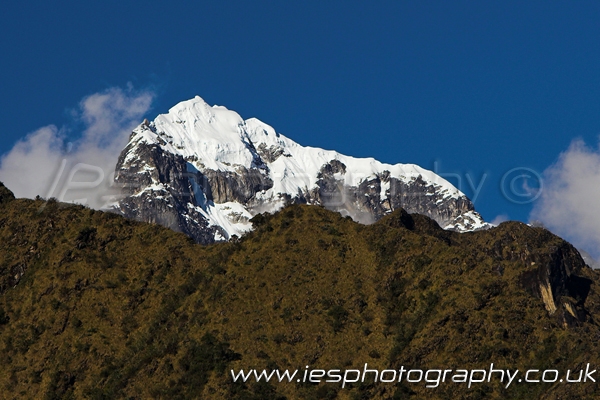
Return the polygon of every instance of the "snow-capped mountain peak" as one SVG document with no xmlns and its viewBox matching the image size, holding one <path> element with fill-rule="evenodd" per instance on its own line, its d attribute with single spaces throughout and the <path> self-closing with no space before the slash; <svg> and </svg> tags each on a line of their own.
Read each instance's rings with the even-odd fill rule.
<svg viewBox="0 0 600 400">
<path fill-rule="evenodd" d="M 414 164 L 384 164 L 372 158 L 354 158 L 329 150 L 302 146 L 281 134 L 269 125 L 255 118 L 245 120 L 237 113 L 221 106 L 211 106 L 197 96 L 171 108 L 167 114 L 160 114 L 153 122 L 145 121 L 134 130 L 126 147 L 120 156 L 116 171 L 116 180 L 125 186 L 127 196 L 115 206 L 116 210 L 130 217 L 163 224 L 186 233 L 203 243 L 228 239 L 233 235 L 240 235 L 251 229 L 250 218 L 258 212 L 277 210 L 289 202 L 317 204 L 345 213 L 362 222 L 372 222 L 399 207 L 430 216 L 444 228 L 462 231 L 480 229 L 487 226 L 465 195 L 441 177 Z"/>
</svg>

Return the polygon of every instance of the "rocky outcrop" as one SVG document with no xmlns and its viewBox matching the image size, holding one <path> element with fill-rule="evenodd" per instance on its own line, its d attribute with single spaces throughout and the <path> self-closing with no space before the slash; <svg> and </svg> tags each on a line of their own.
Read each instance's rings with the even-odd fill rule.
<svg viewBox="0 0 600 400">
<path fill-rule="evenodd" d="M 370 179 L 365 179 L 357 186 L 346 186 L 342 178 L 346 171 L 346 165 L 335 159 L 321 168 L 317 180 L 318 190 L 315 202 L 324 206 L 329 209 L 353 216 L 356 221 L 368 223 L 375 222 L 392 211 L 402 208 L 411 213 L 418 213 L 433 219 L 440 225 L 452 230 L 463 231 L 468 229 L 480 222 L 467 214 L 474 211 L 473 205 L 466 197 L 450 198 L 442 193 L 420 176 L 407 182 L 391 176 L 390 171 L 385 170 Z"/>
<path fill-rule="evenodd" d="M 15 197 L 13 193 L 7 188 L 6 188 L 2 182 L 0 182 L 0 204 L 6 203 L 15 199 Z"/>
<path fill-rule="evenodd" d="M 205 170 L 202 175 L 205 184 L 202 186 L 207 188 L 207 198 L 215 203 L 238 202 L 243 204 L 247 204 L 254 198 L 257 193 L 271 189 L 273 185 L 272 180 L 261 171 L 256 169 L 248 169 L 241 165 L 236 171 L 225 171 Z"/>
<path fill-rule="evenodd" d="M 154 145 L 142 144 L 133 148 L 129 148 L 121 154 L 117 166 L 115 177 L 115 182 L 121 187 L 125 196 L 112 209 L 128 218 L 162 225 L 188 235 L 198 242 L 206 244 L 214 242 L 218 238 L 227 235 L 220 226 L 210 226 L 208 219 L 196 208 L 206 204 L 206 200 L 203 196 L 204 191 L 211 193 L 201 185 L 208 180 L 200 172 L 189 167 L 189 163 L 180 156 L 164 152 L 160 146 Z M 136 157 L 127 162 L 126 157 L 132 150 Z"/>
<path fill-rule="evenodd" d="M 569 243 L 558 239 L 547 230 L 540 228 L 533 228 L 518 222 L 506 222 L 489 233 L 494 235 L 494 240 L 490 247 L 494 249 L 493 255 L 502 260 L 523 262 L 523 270 L 520 274 L 520 281 L 523 287 L 533 295 L 542 300 L 547 311 L 561 322 L 565 326 L 575 326 L 586 320 L 587 314 L 584 305 L 590 290 L 591 280 L 582 275 L 584 270 L 590 270 L 578 251 Z M 520 243 L 516 243 L 515 238 L 520 237 Z"/>
<path fill-rule="evenodd" d="M 527 257 L 525 261 L 529 263 L 531 270 L 523 273 L 522 278 L 523 285 L 533 294 L 542 299 L 549 314 L 554 315 L 566 326 L 574 326 L 586 320 L 586 314 L 584 306 L 591 284 L 590 280 L 580 276 L 582 268 L 588 268 L 578 252 L 574 247 L 565 242 L 563 246 L 550 249 L 549 253 L 539 256 Z"/>
</svg>

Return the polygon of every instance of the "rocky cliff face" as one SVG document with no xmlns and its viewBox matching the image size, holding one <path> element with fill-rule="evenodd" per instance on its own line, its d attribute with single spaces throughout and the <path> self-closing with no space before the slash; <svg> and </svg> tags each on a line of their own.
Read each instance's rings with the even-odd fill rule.
<svg viewBox="0 0 600 400">
<path fill-rule="evenodd" d="M 415 165 L 405 164 L 388 165 L 372 159 L 359 159 L 316 148 L 303 147 L 278 133 L 271 127 L 256 119 L 243 120 L 238 114 L 223 107 L 210 106 L 197 97 L 174 106 L 168 114 L 160 115 L 152 122 L 145 121 L 133 131 L 129 142 L 120 156 L 116 170 L 116 182 L 123 186 L 124 198 L 112 205 L 112 209 L 128 217 L 161 224 L 190 235 L 196 242 L 205 243 L 227 240 L 234 235 L 240 235 L 252 229 L 249 219 L 257 213 L 277 210 L 286 204 L 295 203 L 320 205 L 347 215 L 360 222 L 371 223 L 398 208 L 426 215 L 446 229 L 461 231 L 470 231 L 487 227 L 467 197 L 442 178 Z"/>
<path fill-rule="evenodd" d="M 8 202 L 14 200 L 15 198 L 14 194 L 8 189 L 5 186 L 1 181 L 0 184 L 0 204 Z"/>
</svg>

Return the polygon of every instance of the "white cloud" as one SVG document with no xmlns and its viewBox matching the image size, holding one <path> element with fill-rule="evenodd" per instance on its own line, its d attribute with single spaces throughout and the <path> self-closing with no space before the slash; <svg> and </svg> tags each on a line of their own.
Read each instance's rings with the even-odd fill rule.
<svg viewBox="0 0 600 400">
<path fill-rule="evenodd" d="M 587 251 L 596 258 L 600 255 L 600 149 L 596 150 L 589 147 L 581 140 L 574 140 L 566 152 L 561 153 L 557 162 L 544 172 L 544 188 L 541 195 L 532 212 L 531 218 L 540 221 L 550 230 L 570 241 L 576 246 Z"/>
<path fill-rule="evenodd" d="M 0 180 L 18 197 L 26 197 L 31 198 L 48 191 L 49 186 L 48 182 L 52 175 L 56 174 L 60 165 L 63 148 L 63 134 L 54 126 L 46 126 L 28 135 L 22 140 L 16 143 L 12 150 L 2 157 L 0 167 Z"/>
<path fill-rule="evenodd" d="M 41 128 L 25 137 L 0 159 L 0 180 L 19 197 L 33 198 L 37 195 L 44 197 L 55 197 L 64 201 L 75 201 L 86 204 L 93 208 L 101 208 L 109 199 L 110 194 L 118 193 L 110 188 L 114 169 L 120 152 L 125 146 L 133 128 L 141 122 L 144 115 L 150 108 L 154 95 L 151 91 L 135 91 L 130 85 L 127 89 L 113 88 L 85 97 L 74 114 L 75 121 L 83 123 L 84 129 L 72 143 L 66 143 L 66 129 L 60 129 L 52 125 Z"/>
<path fill-rule="evenodd" d="M 495 226 L 499 225 L 500 224 L 509 220 L 509 219 L 508 215 L 504 214 L 499 214 L 501 215 L 498 215 L 489 223 Z"/>
</svg>

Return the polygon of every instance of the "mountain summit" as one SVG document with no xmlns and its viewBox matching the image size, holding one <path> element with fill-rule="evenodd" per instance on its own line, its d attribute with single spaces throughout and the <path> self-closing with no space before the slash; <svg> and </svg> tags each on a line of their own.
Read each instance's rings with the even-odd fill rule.
<svg viewBox="0 0 600 400">
<path fill-rule="evenodd" d="M 370 223 L 401 207 L 409 212 L 423 214 L 435 220 L 442 228 L 458 231 L 471 231 L 487 227 L 469 199 L 450 183 L 432 172 L 412 164 L 384 164 L 372 158 L 356 158 L 317 148 L 305 147 L 278 133 L 270 126 L 255 118 L 244 120 L 235 112 L 221 106 L 210 106 L 199 96 L 178 104 L 151 122 L 146 120 L 134 130 L 117 163 L 115 179 L 123 188 L 125 196 L 111 208 L 129 218 L 158 223 L 187 234 L 200 244 L 227 240 L 248 231 L 253 227 L 249 220 L 258 213 L 275 211 L 290 203 L 313 204 L 351 216 L 356 221 Z"/>
</svg>

